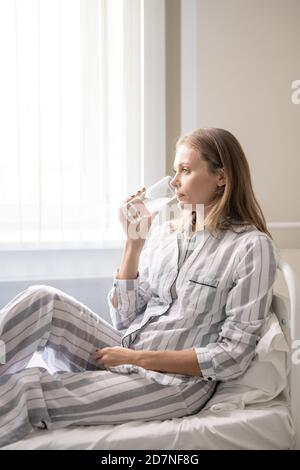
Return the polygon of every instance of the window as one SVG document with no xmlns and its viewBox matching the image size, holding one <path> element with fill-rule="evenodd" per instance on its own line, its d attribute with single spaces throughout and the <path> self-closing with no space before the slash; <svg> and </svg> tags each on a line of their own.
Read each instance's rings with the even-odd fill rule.
<svg viewBox="0 0 300 470">
<path fill-rule="evenodd" d="M 0 0 L 0 53 L 2 64 L 0 83 L 0 123 L 1 127 L 0 150 L 0 249 L 35 247 L 86 247 L 119 241 L 121 234 L 117 216 L 117 208 L 122 198 L 144 185 L 144 109 L 143 28 L 144 8 L 141 0 Z M 164 173 L 159 169 L 153 176 L 160 177 Z"/>
</svg>

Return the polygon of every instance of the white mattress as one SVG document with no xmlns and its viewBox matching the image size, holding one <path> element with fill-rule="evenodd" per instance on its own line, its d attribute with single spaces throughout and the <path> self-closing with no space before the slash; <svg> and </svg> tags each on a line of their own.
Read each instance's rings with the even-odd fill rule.
<svg viewBox="0 0 300 470">
<path fill-rule="evenodd" d="M 196 415 L 164 421 L 141 422 L 137 421 L 120 425 L 109 425 L 77 427 L 58 430 L 33 432 L 24 439 L 1 449 L 48 449 L 52 450 L 67 449 L 110 449 L 135 450 L 182 449 L 199 450 L 230 449 L 288 449 L 293 447 L 294 439 L 294 431 L 291 416 L 287 406 L 274 401 L 274 407 L 269 403 L 267 408 L 263 409 L 252 406 L 246 409 L 238 409 L 216 413 L 209 410 L 203 410 Z"/>
</svg>

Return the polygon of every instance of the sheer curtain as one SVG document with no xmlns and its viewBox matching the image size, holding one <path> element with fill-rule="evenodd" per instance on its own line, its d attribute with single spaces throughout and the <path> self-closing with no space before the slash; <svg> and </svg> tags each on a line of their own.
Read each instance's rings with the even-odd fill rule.
<svg viewBox="0 0 300 470">
<path fill-rule="evenodd" d="M 19 246 L 23 248 L 27 246 L 82 247 L 114 242 L 121 238 L 116 208 L 123 197 L 142 186 L 141 71 L 141 41 L 140 0 L 0 0 L 0 52 L 2 71 L 0 78 L 0 123 L 1 127 L 0 150 L 0 248 Z"/>
</svg>

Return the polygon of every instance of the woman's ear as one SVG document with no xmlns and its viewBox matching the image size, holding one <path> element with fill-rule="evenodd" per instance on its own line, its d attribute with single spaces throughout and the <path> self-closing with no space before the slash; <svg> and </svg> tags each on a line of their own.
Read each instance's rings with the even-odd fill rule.
<svg viewBox="0 0 300 470">
<path fill-rule="evenodd" d="M 226 178 L 225 173 L 223 168 L 219 169 L 219 172 L 217 185 L 220 187 L 225 186 L 226 182 Z"/>
</svg>

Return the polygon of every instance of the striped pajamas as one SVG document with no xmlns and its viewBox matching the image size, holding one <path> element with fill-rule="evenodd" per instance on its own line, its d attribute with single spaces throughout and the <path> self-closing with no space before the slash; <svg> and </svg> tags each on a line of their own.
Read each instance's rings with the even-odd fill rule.
<svg viewBox="0 0 300 470">
<path fill-rule="evenodd" d="M 36 428 L 46 428 L 51 429 L 75 425 L 118 424 L 134 420 L 166 419 L 183 416 L 189 413 L 182 394 L 184 387 L 173 386 L 167 387 L 136 372 L 128 364 L 126 375 L 99 368 L 91 357 L 91 353 L 97 348 L 121 346 L 121 333 L 72 297 L 56 289 L 46 286 L 31 286 L 15 298 L 0 311 L 1 338 L 6 346 L 6 364 L 0 366 L 0 446 L 5 445 L 19 439 Z M 51 369 L 51 374 L 43 368 L 30 368 L 24 369 L 35 351 L 44 351 L 43 356 Z"/>
<path fill-rule="evenodd" d="M 32 286 L 18 295 L 0 311 L 0 338 L 6 345 L 6 363 L 0 366 L 0 446 L 19 439 L 36 428 L 52 429 L 74 425 L 101 424 L 119 424 L 134 420 L 161 420 L 185 416 L 199 411 L 213 394 L 218 381 L 234 379 L 244 372 L 252 360 L 260 329 L 269 311 L 277 264 L 276 253 L 271 240 L 252 226 L 234 232 L 226 230 L 218 241 L 205 231 L 192 239 L 189 250 L 181 233 L 170 233 L 165 225 L 153 230 L 145 245 L 140 260 L 138 277 L 134 280 L 119 280 L 115 277 L 113 287 L 107 296 L 113 327 L 75 299 L 59 290 L 46 286 Z M 105 346 L 153 350 L 172 350 L 195 349 L 202 375 L 198 377 L 153 371 L 129 364 L 100 369 L 90 355 L 94 350 Z M 24 369 L 36 350 L 42 353 L 50 372 L 42 368 Z M 118 308 L 114 308 L 111 302 L 113 293 L 117 294 Z"/>
<path fill-rule="evenodd" d="M 194 249 L 181 266 L 178 266 L 182 233 L 172 233 L 166 224 L 155 229 L 141 255 L 138 277 L 134 280 L 118 280 L 115 276 L 114 285 L 110 295 L 115 291 L 118 299 L 118 309 L 114 309 L 112 305 L 110 311 L 114 326 L 118 329 L 127 328 L 121 343 L 134 349 L 170 350 L 195 349 L 202 374 L 201 382 L 227 381 L 236 378 L 245 372 L 253 358 L 260 331 L 270 310 L 273 294 L 273 288 L 279 257 L 279 253 L 269 237 L 252 226 L 235 226 L 233 230 L 222 231 L 218 240 L 207 231 L 203 231 L 203 237 L 198 239 Z M 180 383 L 180 378 L 175 374 L 165 374 L 157 379 L 166 384 Z M 173 301 L 172 294 L 174 283 L 178 297 Z M 149 372 L 154 377 L 158 376 L 156 372 Z"/>
</svg>

